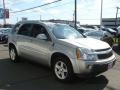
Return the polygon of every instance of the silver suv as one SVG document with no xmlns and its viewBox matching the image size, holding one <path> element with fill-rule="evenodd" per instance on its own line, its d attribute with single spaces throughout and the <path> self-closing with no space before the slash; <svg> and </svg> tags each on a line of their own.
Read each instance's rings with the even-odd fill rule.
<svg viewBox="0 0 120 90">
<path fill-rule="evenodd" d="M 9 35 L 9 40 L 8 45 L 9 43 L 9 52 L 11 61 L 17 62 L 19 59 L 19 57 L 23 57 L 28 59 L 31 60 L 36 61 L 44 65 L 51 67 L 54 74 L 56 78 L 62 81 L 71 80 L 72 76 L 76 74 L 81 75 L 85 75 L 92 74 L 96 75 L 105 71 L 106 71 L 114 66 L 115 62 L 115 57 L 110 46 L 106 43 L 102 41 L 90 38 L 86 38 L 82 35 L 76 30 L 68 25 L 55 23 L 46 22 L 34 21 L 24 21 L 16 24 L 13 30 L 11 35 Z"/>
</svg>

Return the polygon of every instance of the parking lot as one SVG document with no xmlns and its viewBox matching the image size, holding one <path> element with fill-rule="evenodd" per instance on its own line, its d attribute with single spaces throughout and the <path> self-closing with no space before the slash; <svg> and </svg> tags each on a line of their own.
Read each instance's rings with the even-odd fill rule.
<svg viewBox="0 0 120 90">
<path fill-rule="evenodd" d="M 12 63 L 9 59 L 8 50 L 7 45 L 0 45 L 0 90 L 120 90 L 120 54 L 120 48 L 116 46 L 113 47 L 117 60 L 116 64 L 113 69 L 110 70 L 100 75 L 95 78 L 90 79 L 86 79 L 76 78 L 73 82 L 69 83 L 62 83 L 56 80 L 53 76 L 49 68 L 45 67 L 35 63 L 30 62 L 26 60 L 22 60 L 21 62 L 17 63 Z"/>
</svg>

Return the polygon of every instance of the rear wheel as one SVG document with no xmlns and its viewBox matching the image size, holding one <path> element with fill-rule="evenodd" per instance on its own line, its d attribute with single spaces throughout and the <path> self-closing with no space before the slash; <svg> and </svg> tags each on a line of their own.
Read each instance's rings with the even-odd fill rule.
<svg viewBox="0 0 120 90">
<path fill-rule="evenodd" d="M 9 48 L 9 52 L 10 60 L 14 62 L 17 62 L 18 60 L 18 56 L 15 46 L 14 48 L 13 46 Z"/>
<path fill-rule="evenodd" d="M 53 69 L 52 67 L 53 71 L 53 72 L 56 78 L 61 81 L 67 81 L 72 80 L 73 76 L 73 73 L 72 66 L 69 60 L 65 58 L 61 57 L 56 57 L 53 64 Z"/>
</svg>

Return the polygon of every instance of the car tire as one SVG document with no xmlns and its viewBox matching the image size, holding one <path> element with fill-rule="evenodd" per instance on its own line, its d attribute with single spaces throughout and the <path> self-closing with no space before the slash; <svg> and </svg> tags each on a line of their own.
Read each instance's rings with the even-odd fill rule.
<svg viewBox="0 0 120 90">
<path fill-rule="evenodd" d="M 112 38 L 111 37 L 108 41 L 108 44 L 112 47 L 114 42 Z"/>
<path fill-rule="evenodd" d="M 9 48 L 9 53 L 10 59 L 11 61 L 16 63 L 17 61 L 18 63 L 18 56 L 16 48 L 13 46 Z"/>
<path fill-rule="evenodd" d="M 73 79 L 74 75 L 73 77 L 73 71 L 72 66 L 70 62 L 67 58 L 61 57 L 55 57 L 54 60 L 54 62 L 52 66 L 54 66 L 52 68 L 54 76 L 60 81 L 65 81 L 63 82 L 68 81 L 69 81 Z"/>
</svg>

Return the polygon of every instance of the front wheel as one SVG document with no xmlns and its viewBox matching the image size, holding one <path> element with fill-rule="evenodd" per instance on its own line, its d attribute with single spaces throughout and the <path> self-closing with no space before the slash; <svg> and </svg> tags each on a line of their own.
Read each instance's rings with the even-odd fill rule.
<svg viewBox="0 0 120 90">
<path fill-rule="evenodd" d="M 56 57 L 54 62 L 53 65 L 53 72 L 56 78 L 61 81 L 68 81 L 72 79 L 73 77 L 73 73 L 72 66 L 70 62 L 70 61 L 65 58 L 61 57 Z"/>
<path fill-rule="evenodd" d="M 15 47 L 10 47 L 9 49 L 9 53 L 10 59 L 11 61 L 16 62 L 18 61 L 18 55 Z"/>
</svg>

